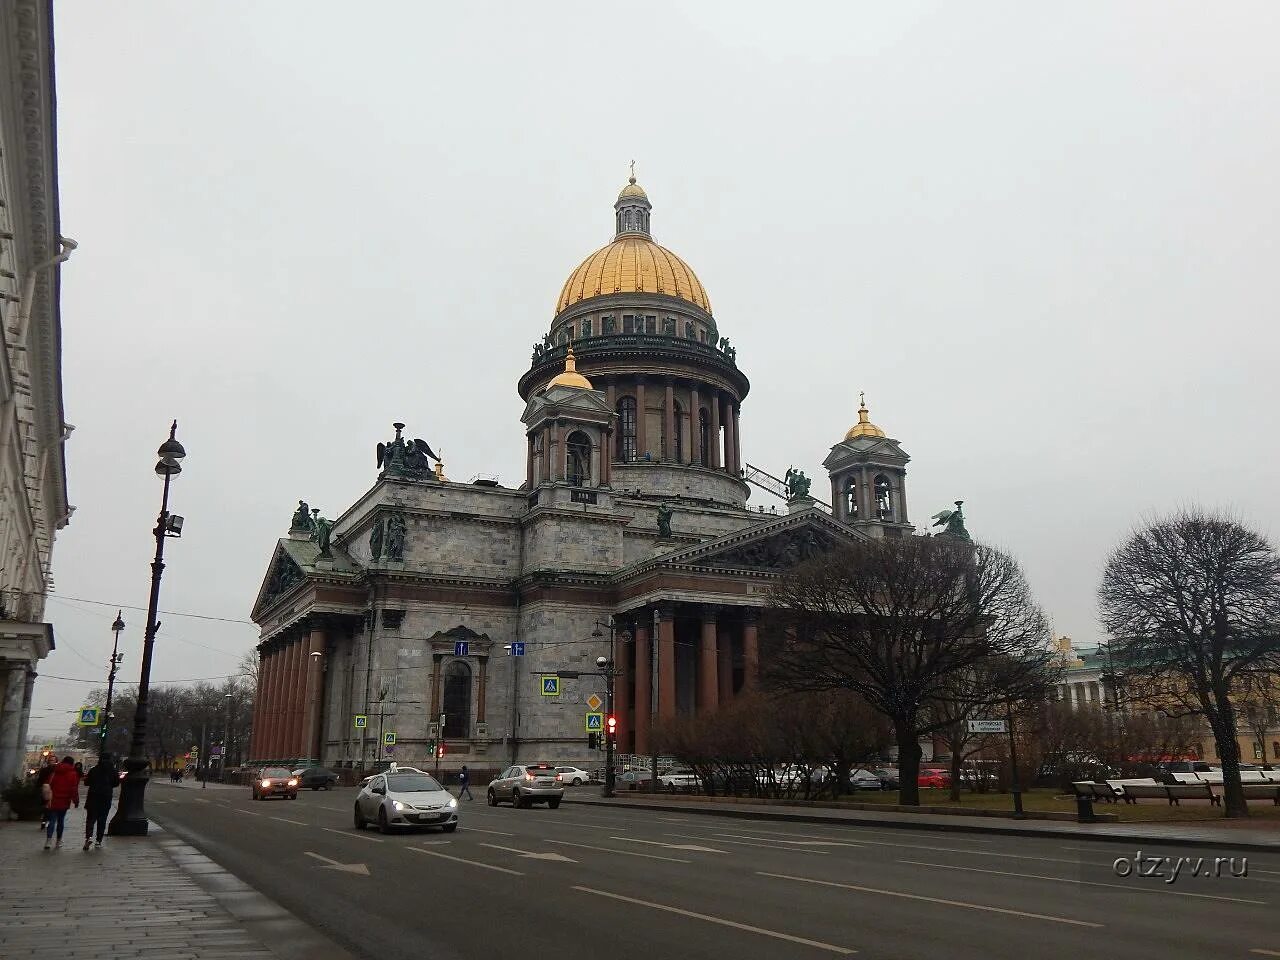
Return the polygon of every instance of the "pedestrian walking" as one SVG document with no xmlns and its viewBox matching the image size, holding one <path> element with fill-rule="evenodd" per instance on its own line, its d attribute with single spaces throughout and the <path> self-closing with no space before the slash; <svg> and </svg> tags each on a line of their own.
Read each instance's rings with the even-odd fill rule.
<svg viewBox="0 0 1280 960">
<path fill-rule="evenodd" d="M 47 826 L 50 795 L 49 781 L 57 767 L 57 758 L 50 754 L 45 756 L 44 761 L 37 774 L 37 781 L 42 797 L 42 809 L 40 823 L 40 828 L 43 833 Z"/>
<path fill-rule="evenodd" d="M 85 837 L 83 851 L 89 851 L 96 826 L 96 848 L 101 849 L 108 815 L 112 805 L 113 793 L 119 781 L 117 769 L 110 754 L 103 753 L 97 763 L 86 775 L 87 792 L 85 804 L 86 812 Z"/>
<path fill-rule="evenodd" d="M 469 789 L 469 774 L 466 766 L 464 763 L 459 774 L 459 781 L 460 785 L 459 800 L 465 795 L 468 800 L 474 799 Z"/>
<path fill-rule="evenodd" d="M 71 805 L 79 807 L 79 777 L 75 770 L 74 759 L 68 755 L 58 765 L 49 780 L 50 796 L 48 807 L 49 816 L 46 829 L 45 849 L 49 850 L 56 834 L 56 848 L 61 848 L 66 814 Z"/>
</svg>

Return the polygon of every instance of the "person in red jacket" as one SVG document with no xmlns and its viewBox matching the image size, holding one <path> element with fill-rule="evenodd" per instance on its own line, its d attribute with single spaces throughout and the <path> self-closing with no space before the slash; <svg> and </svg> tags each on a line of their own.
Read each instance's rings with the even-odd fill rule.
<svg viewBox="0 0 1280 960">
<path fill-rule="evenodd" d="M 78 808 L 80 804 L 79 795 L 80 776 L 75 769 L 75 760 L 70 756 L 65 756 L 50 778 L 51 797 L 48 804 L 48 820 L 45 846 L 46 850 L 50 849 L 56 831 L 56 847 L 61 848 L 66 815 L 69 808 L 73 805 Z"/>
</svg>

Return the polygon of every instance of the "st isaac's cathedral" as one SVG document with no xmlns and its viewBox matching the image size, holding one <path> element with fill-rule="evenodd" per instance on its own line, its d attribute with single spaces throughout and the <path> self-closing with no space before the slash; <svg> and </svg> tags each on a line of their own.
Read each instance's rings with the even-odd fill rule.
<svg viewBox="0 0 1280 960">
<path fill-rule="evenodd" d="M 789 472 L 785 483 L 745 463 L 739 441 L 740 411 L 751 386 L 696 274 L 681 258 L 652 239 L 650 200 L 633 176 L 615 201 L 614 238 L 575 267 L 560 291 L 552 321 L 516 387 L 523 402 L 527 467 L 524 482 L 514 490 L 491 481 L 452 482 L 428 445 L 398 425 L 377 451 L 378 472 L 371 488 L 333 522 L 299 504 L 290 532 L 276 546 L 251 616 L 260 629 L 260 664 L 251 753 L 254 762 L 318 762 L 336 769 L 364 769 L 381 759 L 423 765 L 441 736 L 450 769 L 465 763 L 479 772 L 518 761 L 590 762 L 585 718 L 604 683 L 598 675 L 544 682 L 554 671 L 595 671 L 597 657 L 614 656 L 618 668 L 615 709 L 620 754 L 648 755 L 653 718 L 713 710 L 758 683 L 758 612 L 778 572 L 845 539 L 910 535 L 904 479 L 908 455 L 872 421 L 866 408 L 824 461 L 830 480 L 830 503 L 808 493 L 809 480 Z M 787 499 L 785 514 L 747 507 L 752 482 Z"/>
</svg>

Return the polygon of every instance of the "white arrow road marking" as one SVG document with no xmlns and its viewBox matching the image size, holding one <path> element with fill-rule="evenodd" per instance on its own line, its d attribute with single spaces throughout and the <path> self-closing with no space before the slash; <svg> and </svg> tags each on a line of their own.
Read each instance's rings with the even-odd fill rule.
<svg viewBox="0 0 1280 960">
<path fill-rule="evenodd" d="M 791 846 L 783 846 L 771 843 L 724 839 L 722 836 L 716 842 L 733 845 L 761 848 L 778 851 L 809 855 L 829 855 L 829 851 L 816 850 Z M 669 836 L 687 839 L 704 839 L 695 835 L 668 834 Z"/>
<path fill-rule="evenodd" d="M 526 851 L 501 845 L 486 843 L 481 843 L 478 845 L 482 846 L 518 854 L 523 858 L 527 858 L 561 862 L 576 863 L 577 861 L 557 853 L 551 852 L 538 852 Z"/>
<path fill-rule="evenodd" d="M 306 851 L 304 854 L 315 859 L 322 861 L 326 868 L 363 876 L 369 876 L 369 872 L 367 868 L 364 864 L 344 864 L 312 852 Z"/>
<path fill-rule="evenodd" d="M 673 844 L 636 838 L 612 836 L 608 839 L 626 842 L 632 842 L 659 846 L 669 849 L 694 852 L 727 853 L 727 851 L 693 844 Z"/>
<path fill-rule="evenodd" d="M 612 853 L 634 857 L 670 862 L 684 863 L 688 864 L 694 861 L 681 858 L 675 858 L 651 854 L 572 842 L 548 839 L 543 842 L 554 844 Z"/>
<path fill-rule="evenodd" d="M 574 890 L 671 913 L 769 937 L 844 955 L 855 954 L 855 950 L 741 923 L 723 918 L 695 912 L 664 904 L 639 899 L 583 886 L 572 886 Z"/>
</svg>

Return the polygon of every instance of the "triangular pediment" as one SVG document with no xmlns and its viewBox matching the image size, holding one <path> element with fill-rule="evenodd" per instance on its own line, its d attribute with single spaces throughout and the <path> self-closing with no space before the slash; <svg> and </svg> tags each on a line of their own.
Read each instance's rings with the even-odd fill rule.
<svg viewBox="0 0 1280 960">
<path fill-rule="evenodd" d="M 864 535 L 832 519 L 823 512 L 815 508 L 766 522 L 656 559 L 659 564 L 772 573 L 782 572 L 816 556 L 820 556 L 839 546 L 864 540 Z"/>
<path fill-rule="evenodd" d="M 261 613 L 268 609 L 281 596 L 289 592 L 306 578 L 306 574 L 302 567 L 290 554 L 281 540 L 277 546 L 253 608 L 251 619 L 258 620 Z"/>
<path fill-rule="evenodd" d="M 902 448 L 898 441 L 891 438 L 859 437 L 852 440 L 842 441 L 834 446 L 823 463 L 824 468 L 830 471 L 846 465 L 863 463 L 902 466 L 909 462 L 911 458 Z"/>
<path fill-rule="evenodd" d="M 521 419 L 525 424 L 530 424 L 547 415 L 577 417 L 590 422 L 607 422 L 612 415 L 605 395 L 602 391 L 581 389 L 572 387 L 552 387 L 546 391 L 530 397 Z"/>
</svg>

